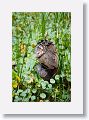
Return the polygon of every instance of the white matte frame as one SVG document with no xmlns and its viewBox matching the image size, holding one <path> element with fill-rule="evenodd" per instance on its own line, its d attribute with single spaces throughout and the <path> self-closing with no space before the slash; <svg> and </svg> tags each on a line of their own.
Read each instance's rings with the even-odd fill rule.
<svg viewBox="0 0 89 120">
<path fill-rule="evenodd" d="M 17 0 L 12 0 L 14 1 L 8 0 L 3 0 L 0 4 L 0 113 L 7 114 L 83 114 L 83 5 L 82 0 L 27 0 L 21 0 L 23 1 Z M 12 102 L 12 12 L 71 12 L 71 102 Z"/>
</svg>

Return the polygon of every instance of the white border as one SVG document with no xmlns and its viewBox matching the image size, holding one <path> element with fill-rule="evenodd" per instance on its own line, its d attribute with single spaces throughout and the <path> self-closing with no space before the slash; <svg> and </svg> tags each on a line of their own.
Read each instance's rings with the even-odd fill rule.
<svg viewBox="0 0 89 120">
<path fill-rule="evenodd" d="M 0 81 L 1 79 L 0 86 L 0 112 L 6 114 L 83 114 L 83 5 L 81 0 L 67 0 L 69 1 L 61 0 L 37 0 L 28 0 L 19 1 L 21 0 L 16 0 L 10 1 L 12 0 L 6 0 L 8 1 L 3 0 L 1 5 L 0 6 L 0 12 L 1 10 L 0 17 L 0 35 L 1 33 L 0 42 Z M 71 102 L 12 102 L 12 78 L 11 80 L 12 74 L 12 27 L 12 12 L 15 12 L 13 11 L 31 12 L 44 12 L 42 11 L 49 12 L 71 12 L 72 19 L 71 20 L 71 48 L 72 52 L 71 61 L 71 73 L 72 71 L 71 77 L 72 85 Z"/>
</svg>

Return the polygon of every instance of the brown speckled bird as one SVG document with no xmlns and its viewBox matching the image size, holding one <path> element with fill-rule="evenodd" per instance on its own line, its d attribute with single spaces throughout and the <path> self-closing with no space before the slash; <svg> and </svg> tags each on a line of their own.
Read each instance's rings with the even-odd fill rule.
<svg viewBox="0 0 89 120">
<path fill-rule="evenodd" d="M 35 53 L 37 58 L 38 58 L 39 62 L 43 64 L 49 68 L 49 69 L 53 69 L 58 67 L 58 57 L 55 45 L 53 44 L 54 43 L 46 40 L 43 41 L 39 42 L 37 46 L 36 47 Z"/>
<path fill-rule="evenodd" d="M 39 65 L 37 65 L 36 70 L 40 75 L 43 79 L 49 80 L 57 71 L 58 65 L 58 57 L 56 48 L 54 44 L 52 44 L 54 43 L 47 40 L 43 40 L 37 44 L 35 51 L 36 56 L 39 62 Z"/>
</svg>

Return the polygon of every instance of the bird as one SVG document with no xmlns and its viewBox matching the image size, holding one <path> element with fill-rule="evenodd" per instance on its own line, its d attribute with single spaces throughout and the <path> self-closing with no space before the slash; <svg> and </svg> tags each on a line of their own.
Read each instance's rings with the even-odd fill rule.
<svg viewBox="0 0 89 120">
<path fill-rule="evenodd" d="M 54 44 L 52 44 L 54 43 L 47 40 L 42 40 L 41 43 L 40 41 L 36 47 L 35 52 L 36 56 L 38 59 L 38 61 L 46 66 L 50 69 L 53 69 L 58 67 L 58 56 L 56 48 Z"/>
<path fill-rule="evenodd" d="M 35 49 L 35 53 L 37 60 L 38 58 L 39 63 L 36 67 L 37 74 L 38 72 L 39 74 L 43 79 L 48 80 L 57 72 L 58 66 L 58 57 L 57 50 L 54 43 L 50 41 L 46 40 L 42 40 L 39 42 L 38 43 Z"/>
</svg>

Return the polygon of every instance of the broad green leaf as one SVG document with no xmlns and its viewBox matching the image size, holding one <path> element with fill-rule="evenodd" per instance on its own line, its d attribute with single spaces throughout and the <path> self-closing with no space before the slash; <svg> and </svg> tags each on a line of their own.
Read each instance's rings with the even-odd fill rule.
<svg viewBox="0 0 89 120">
<path fill-rule="evenodd" d="M 55 80 L 54 79 L 50 79 L 50 83 L 54 84 L 55 82 Z"/>
<path fill-rule="evenodd" d="M 23 91 L 20 95 L 20 96 L 25 97 L 26 95 L 25 91 L 24 93 Z"/>
<path fill-rule="evenodd" d="M 32 93 L 36 93 L 37 91 L 37 89 L 32 89 Z"/>
<path fill-rule="evenodd" d="M 36 96 L 31 96 L 31 100 L 34 101 L 36 98 Z"/>
<path fill-rule="evenodd" d="M 58 75 L 56 75 L 55 78 L 55 80 L 59 80 L 60 76 Z"/>
<path fill-rule="evenodd" d="M 45 93 L 41 93 L 40 96 L 42 99 L 46 98 L 46 94 Z"/>
</svg>

